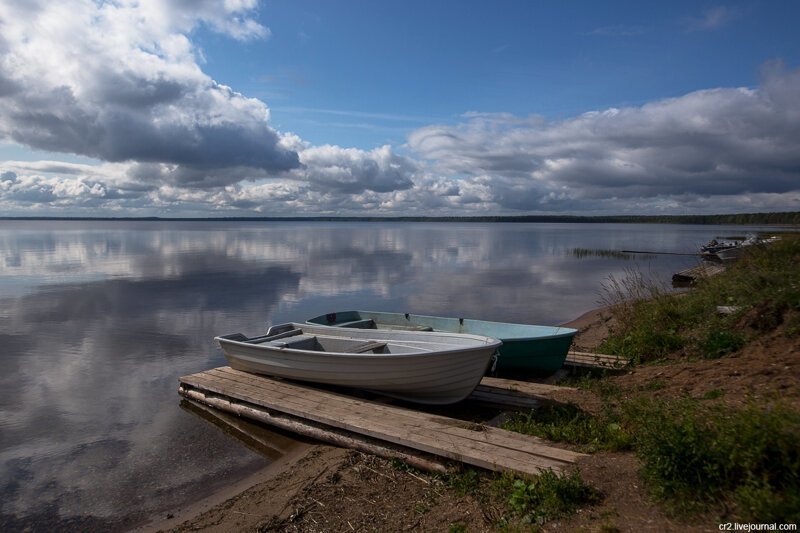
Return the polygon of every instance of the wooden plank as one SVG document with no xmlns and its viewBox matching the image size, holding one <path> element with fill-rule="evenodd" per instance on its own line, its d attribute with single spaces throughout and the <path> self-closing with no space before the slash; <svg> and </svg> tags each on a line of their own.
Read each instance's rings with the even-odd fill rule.
<svg viewBox="0 0 800 533">
<path fill-rule="evenodd" d="M 504 409 L 534 409 L 540 406 L 541 402 L 537 399 L 524 396 L 515 396 L 504 394 L 500 394 L 493 390 L 483 390 L 480 385 L 468 398 L 469 401 L 478 402 L 485 405 L 498 407 Z"/>
<path fill-rule="evenodd" d="M 470 400 L 477 401 L 506 408 L 527 409 L 537 408 L 543 402 L 553 401 L 553 396 L 555 392 L 576 389 L 569 387 L 564 387 L 540 383 L 522 381 L 485 376 L 480 384 L 470 396 Z"/>
<path fill-rule="evenodd" d="M 546 384 L 484 376 L 479 387 L 489 387 L 506 390 L 512 393 L 524 394 L 532 397 L 545 398 L 551 397 L 554 392 L 563 391 L 572 391 L 576 390 L 575 388 Z"/>
<path fill-rule="evenodd" d="M 306 387 L 299 391 L 297 386 L 227 369 L 217 369 L 217 377 L 224 380 L 226 374 L 232 378 L 240 378 L 245 381 L 260 380 L 256 388 L 268 387 L 271 400 L 282 393 L 289 393 L 280 399 L 283 405 L 280 410 L 294 414 L 293 409 L 309 409 L 306 418 L 374 437 L 381 438 L 409 447 L 407 440 L 410 434 L 417 442 L 412 447 L 431 453 L 442 455 L 438 448 L 444 440 L 449 451 L 456 455 L 443 454 L 450 459 L 463 460 L 457 456 L 471 451 L 473 455 L 483 455 L 486 447 L 448 436 L 450 427 L 465 423 L 450 418 L 368 402 L 362 402 L 346 396 L 336 395 L 348 405 L 340 407 L 327 396 L 333 394 Z M 537 453 L 537 448 L 542 441 L 535 437 L 524 436 L 517 443 L 517 449 L 502 450 L 494 449 L 492 455 L 498 456 L 496 462 L 502 464 L 508 460 L 526 463 L 537 471 L 543 468 L 557 468 L 563 465 L 549 459 L 547 452 L 551 447 L 547 446 L 543 453 Z M 312 397 L 315 393 L 324 393 L 320 403 Z M 485 468 L 493 468 L 490 464 L 470 462 Z M 327 411 L 324 415 L 317 414 L 322 404 Z M 366 418 L 369 428 L 362 425 Z M 250 387 L 244 383 L 238 382 L 244 388 Z M 438 427 L 431 427 L 437 422 L 442 424 Z M 475 457 L 476 461 L 483 461 L 482 457 Z M 517 433 L 505 432 L 518 437 Z"/>
<path fill-rule="evenodd" d="M 234 379 L 248 387 L 255 387 L 258 391 L 265 385 L 264 380 L 270 380 L 269 385 L 278 384 L 285 384 L 290 386 L 289 391 L 292 395 L 296 395 L 295 400 L 303 402 L 307 401 L 319 392 L 323 394 L 322 402 L 328 401 L 328 395 L 336 396 L 341 406 L 347 409 L 347 413 L 376 412 L 381 420 L 392 418 L 392 426 L 397 419 L 409 424 L 424 424 L 432 421 L 446 427 L 462 425 L 466 422 L 439 415 L 372 402 L 367 402 L 350 397 L 320 390 L 310 386 L 273 380 L 269 378 L 236 371 L 226 367 L 208 372 L 212 374 L 219 372 L 223 375 Z M 319 403 L 312 403 L 312 407 L 317 407 Z M 533 440 L 541 441 L 533 436 Z"/>
<path fill-rule="evenodd" d="M 546 468 L 559 469 L 576 460 L 581 454 L 548 446 L 542 440 L 495 428 L 465 426 L 464 422 L 441 416 L 362 400 L 300 384 L 289 383 L 225 368 L 221 368 L 181 378 L 182 382 L 191 387 L 250 403 L 254 405 L 378 439 L 493 470 L 511 470 L 532 474 Z"/>
<path fill-rule="evenodd" d="M 352 407 L 336 408 L 336 399 L 323 397 L 333 394 L 322 391 L 301 390 L 303 396 L 291 398 L 291 394 L 278 399 L 288 384 L 275 382 L 263 377 L 271 401 L 278 400 L 280 412 L 297 413 L 310 420 L 427 452 L 492 470 L 513 470 L 533 474 L 545 469 L 559 469 L 564 466 L 564 462 L 534 455 L 527 451 L 507 450 L 497 447 L 477 445 L 469 440 L 441 432 L 420 420 L 405 421 L 398 417 L 386 419 L 385 415 L 376 413 L 372 402 L 358 402 L 366 411 L 360 412 Z M 312 392 L 323 393 L 322 403 L 312 403 L 301 406 Z M 226 380 L 218 375 L 216 380 L 205 376 L 198 376 L 199 381 L 209 380 L 209 388 L 217 387 Z M 230 394 L 252 400 L 245 391 L 237 390 Z M 535 446 L 532 440 L 528 446 Z M 280 385 L 277 389 L 271 385 Z M 320 413 L 321 408 L 327 411 Z M 230 381 L 226 386 L 231 387 Z"/>
<path fill-rule="evenodd" d="M 347 410 L 345 414 L 364 412 L 369 413 L 378 413 L 381 420 L 392 418 L 391 426 L 398 420 L 410 425 L 414 425 L 435 422 L 446 428 L 454 426 L 463 426 L 465 422 L 439 415 L 390 406 L 375 402 L 365 402 L 348 396 L 336 395 L 343 407 Z M 254 387 L 259 391 L 264 385 L 264 380 L 275 381 L 267 378 L 243 372 L 239 372 L 226 367 L 208 372 L 213 373 L 219 372 L 236 380 L 240 383 L 244 383 L 249 387 Z M 292 383 L 289 390 L 293 395 L 298 387 L 303 389 L 294 399 L 305 402 L 316 393 L 333 394 L 308 386 Z M 530 447 L 532 442 L 544 443 L 544 441 L 535 437 L 528 437 L 526 442 L 522 443 L 524 447 Z M 318 403 L 313 403 L 312 407 L 318 407 Z M 323 403 L 329 398 L 322 398 Z M 278 384 L 287 382 L 279 381 Z"/>
<path fill-rule="evenodd" d="M 571 351 L 568 354 L 564 364 L 566 366 L 572 366 L 611 369 L 621 369 L 625 367 L 630 363 L 628 359 L 620 356 Z"/>
</svg>

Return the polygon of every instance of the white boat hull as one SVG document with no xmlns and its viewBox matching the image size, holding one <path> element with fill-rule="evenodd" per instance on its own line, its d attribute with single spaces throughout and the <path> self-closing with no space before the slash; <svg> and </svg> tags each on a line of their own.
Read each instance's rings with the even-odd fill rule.
<svg viewBox="0 0 800 533">
<path fill-rule="evenodd" d="M 468 397 L 479 383 L 501 342 L 493 338 L 475 335 L 444 333 L 423 333 L 403 331 L 347 330 L 334 327 L 291 323 L 272 327 L 266 336 L 250 339 L 238 334 L 216 337 L 231 367 L 239 370 L 291 379 L 376 391 L 392 397 L 424 404 L 449 404 L 458 402 Z M 347 350 L 373 342 L 380 346 L 365 353 L 353 353 Z M 292 332 L 301 331 L 281 338 L 281 332 Z"/>
</svg>

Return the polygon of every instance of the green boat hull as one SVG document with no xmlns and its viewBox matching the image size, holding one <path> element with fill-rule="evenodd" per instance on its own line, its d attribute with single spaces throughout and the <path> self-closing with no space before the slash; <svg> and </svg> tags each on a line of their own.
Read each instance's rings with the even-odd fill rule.
<svg viewBox="0 0 800 533">
<path fill-rule="evenodd" d="M 308 320 L 308 323 L 343 327 L 381 329 L 397 329 L 421 331 L 437 331 L 474 334 L 496 338 L 504 342 L 500 348 L 496 368 L 498 372 L 510 371 L 541 374 L 553 373 L 562 367 L 577 330 L 563 327 L 505 323 L 468 319 L 369 311 L 343 311 L 319 316 Z"/>
</svg>

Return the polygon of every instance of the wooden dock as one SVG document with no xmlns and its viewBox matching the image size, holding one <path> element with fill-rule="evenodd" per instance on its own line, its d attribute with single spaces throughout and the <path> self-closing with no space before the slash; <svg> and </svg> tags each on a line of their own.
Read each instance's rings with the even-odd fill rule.
<svg viewBox="0 0 800 533">
<path fill-rule="evenodd" d="M 302 384 L 241 372 L 225 366 L 180 378 L 180 394 L 194 401 L 330 442 L 405 460 L 416 466 L 437 470 L 441 469 L 441 460 L 452 460 L 495 471 L 510 471 L 523 474 L 536 474 L 545 469 L 560 470 L 576 461 L 582 454 L 554 447 L 539 438 L 417 410 L 354 397 Z M 539 386 L 486 378 L 488 382 L 480 386 L 483 393 L 508 396 L 514 398 L 545 399 L 553 390 L 552 386 Z"/>
<path fill-rule="evenodd" d="M 719 274 L 725 270 L 724 264 L 702 263 L 694 267 L 673 274 L 672 281 L 674 285 L 683 286 L 694 284 L 699 280 L 707 278 Z"/>
</svg>

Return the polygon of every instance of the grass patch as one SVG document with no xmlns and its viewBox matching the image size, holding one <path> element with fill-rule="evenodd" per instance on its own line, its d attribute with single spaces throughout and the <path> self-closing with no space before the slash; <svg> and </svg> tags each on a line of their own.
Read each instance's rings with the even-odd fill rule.
<svg viewBox="0 0 800 533">
<path fill-rule="evenodd" d="M 596 490 L 587 485 L 582 479 L 578 470 L 568 474 L 556 474 L 549 470 L 545 470 L 539 475 L 529 481 L 518 479 L 514 480 L 510 491 L 509 504 L 512 510 L 520 517 L 522 522 L 540 524 L 546 521 L 570 515 L 580 506 L 597 502 L 601 498 Z"/>
<path fill-rule="evenodd" d="M 700 344 L 701 354 L 705 359 L 715 359 L 737 351 L 743 347 L 746 343 L 746 337 L 741 331 L 721 330 L 715 330 L 710 332 Z"/>
<path fill-rule="evenodd" d="M 622 401 L 599 416 L 593 416 L 572 405 L 551 405 L 523 414 L 518 414 L 505 424 L 505 428 L 555 441 L 580 445 L 584 451 L 633 449 L 641 459 L 643 475 L 654 495 L 676 514 L 689 515 L 721 505 L 731 508 L 737 519 L 754 522 L 800 522 L 800 413 L 782 405 L 762 406 L 751 405 L 739 410 L 692 399 L 664 400 L 640 397 Z M 516 482 L 513 488 L 512 506 L 518 513 L 529 513 L 541 496 L 528 494 L 540 490 Z M 705 396 L 710 399 L 718 397 L 723 391 L 716 389 Z M 544 515 L 531 515 L 539 521 Z"/>
<path fill-rule="evenodd" d="M 717 399 L 721 397 L 725 394 L 725 390 L 717 388 L 719 389 L 713 389 L 708 391 L 703 395 L 702 400 L 712 400 Z"/>
<path fill-rule="evenodd" d="M 622 424 L 618 414 L 609 408 L 602 416 L 593 416 L 572 404 L 554 404 L 543 406 L 532 411 L 516 413 L 502 425 L 504 429 L 540 437 L 552 441 L 580 445 L 584 451 L 591 452 L 601 450 L 629 450 L 632 443 L 632 436 Z"/>
<path fill-rule="evenodd" d="M 600 370 L 594 370 L 584 371 L 564 377 L 557 382 L 557 385 L 573 387 L 593 392 L 605 400 L 609 400 L 619 398 L 622 393 L 621 387 L 612 381 L 605 379 L 609 374 L 607 370 L 602 369 Z"/>
<path fill-rule="evenodd" d="M 737 412 L 720 406 L 713 407 L 691 400 L 685 400 L 657 403 L 651 400 L 639 400 L 625 406 L 625 417 L 635 425 L 635 448 L 643 463 L 643 473 L 657 497 L 666 502 L 676 511 L 689 514 L 707 509 L 713 503 L 733 501 L 738 518 L 755 522 L 798 522 L 800 516 L 800 414 L 782 406 L 762 407 L 751 405 Z"/>
<path fill-rule="evenodd" d="M 444 477 L 444 481 L 446 485 L 454 490 L 458 495 L 463 496 L 477 493 L 480 487 L 481 477 L 477 471 L 472 469 L 467 468 L 457 472 L 448 473 Z"/>
<path fill-rule="evenodd" d="M 602 258 L 609 258 L 626 260 L 630 260 L 636 257 L 634 254 L 627 253 L 616 250 L 581 248 L 572 248 L 572 255 L 579 259 L 599 257 Z"/>
</svg>

